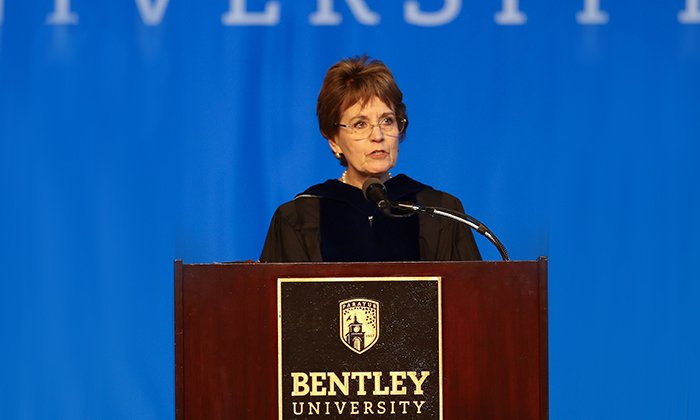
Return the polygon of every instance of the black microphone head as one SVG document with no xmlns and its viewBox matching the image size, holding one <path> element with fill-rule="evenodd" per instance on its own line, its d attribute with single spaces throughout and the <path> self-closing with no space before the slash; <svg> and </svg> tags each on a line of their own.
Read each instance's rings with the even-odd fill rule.
<svg viewBox="0 0 700 420">
<path fill-rule="evenodd" d="M 362 188 L 363 194 L 366 199 L 371 202 L 377 203 L 383 199 L 386 199 L 387 194 L 386 189 L 384 185 L 379 179 L 375 178 L 368 178 L 363 184 Z"/>
</svg>

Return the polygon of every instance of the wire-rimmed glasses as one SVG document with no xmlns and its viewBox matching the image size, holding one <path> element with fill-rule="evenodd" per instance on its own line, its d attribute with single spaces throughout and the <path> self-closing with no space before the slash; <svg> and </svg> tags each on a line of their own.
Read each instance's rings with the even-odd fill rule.
<svg viewBox="0 0 700 420">
<path fill-rule="evenodd" d="M 406 125 L 406 119 L 391 115 L 391 116 L 383 116 L 377 124 L 372 124 L 368 121 L 364 119 L 360 119 L 352 124 L 347 124 L 335 123 L 336 126 L 347 128 L 350 132 L 350 134 L 358 139 L 365 139 L 370 137 L 375 126 L 381 130 L 383 134 L 387 136 L 398 137 L 399 135 L 404 129 Z"/>
</svg>

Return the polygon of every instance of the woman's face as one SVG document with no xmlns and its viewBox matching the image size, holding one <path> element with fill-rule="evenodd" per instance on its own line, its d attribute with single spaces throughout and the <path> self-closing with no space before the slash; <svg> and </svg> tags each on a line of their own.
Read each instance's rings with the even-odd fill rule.
<svg viewBox="0 0 700 420">
<path fill-rule="evenodd" d="M 329 139 L 329 143 L 334 153 L 343 153 L 348 163 L 346 183 L 361 188 L 364 181 L 369 178 L 374 177 L 382 179 L 396 163 L 399 147 L 398 132 L 394 135 L 387 135 L 377 126 L 373 126 L 369 137 L 363 136 L 358 136 L 352 128 L 340 127 L 338 132 L 333 138 Z M 352 126 L 361 121 L 367 124 L 376 125 L 385 118 L 389 117 L 396 118 L 393 109 L 388 106 L 377 97 L 373 97 L 363 107 L 359 102 L 343 111 L 339 123 L 345 125 Z"/>
</svg>

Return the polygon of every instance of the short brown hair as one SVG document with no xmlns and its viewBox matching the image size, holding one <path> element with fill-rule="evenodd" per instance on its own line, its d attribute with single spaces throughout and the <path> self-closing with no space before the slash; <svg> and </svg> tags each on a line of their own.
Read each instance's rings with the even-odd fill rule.
<svg viewBox="0 0 700 420">
<path fill-rule="evenodd" d="M 326 74 L 317 102 L 317 113 L 320 131 L 326 139 L 330 139 L 338 133 L 339 127 L 335 124 L 340 122 L 340 117 L 344 111 L 359 102 L 363 105 L 376 96 L 388 106 L 393 108 L 397 117 L 406 119 L 406 129 L 408 125 L 405 105 L 402 101 L 403 95 L 398 87 L 390 70 L 384 63 L 378 60 L 372 60 L 366 55 L 344 59 L 332 66 Z M 405 128 L 399 136 L 401 142 L 405 136 Z"/>
</svg>

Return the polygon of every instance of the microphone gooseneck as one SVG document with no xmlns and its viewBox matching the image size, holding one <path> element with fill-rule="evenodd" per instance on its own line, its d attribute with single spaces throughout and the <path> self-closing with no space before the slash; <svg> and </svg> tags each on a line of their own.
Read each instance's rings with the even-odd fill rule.
<svg viewBox="0 0 700 420">
<path fill-rule="evenodd" d="M 378 178 L 369 178 L 363 184 L 362 189 L 364 197 L 369 201 L 375 203 L 382 212 L 391 217 L 406 217 L 418 213 L 424 213 L 433 216 L 435 215 L 452 219 L 468 226 L 485 237 L 496 246 L 504 261 L 509 261 L 510 259 L 506 248 L 486 226 L 471 216 L 450 209 L 435 207 L 425 207 L 417 204 L 409 203 L 397 203 L 391 202 L 388 198 L 386 187 Z M 405 213 L 397 215 L 391 213 L 392 207 Z"/>
</svg>

